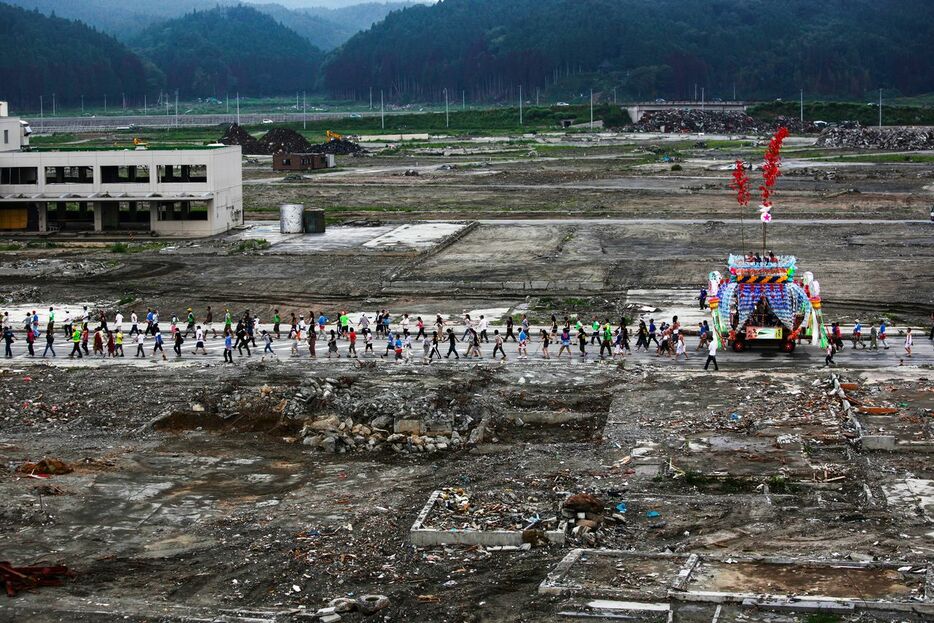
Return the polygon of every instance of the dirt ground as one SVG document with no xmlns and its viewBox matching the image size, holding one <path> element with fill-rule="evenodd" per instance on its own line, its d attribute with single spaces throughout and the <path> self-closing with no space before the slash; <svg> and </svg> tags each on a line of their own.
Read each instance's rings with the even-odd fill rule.
<svg viewBox="0 0 934 623">
<path fill-rule="evenodd" d="M 901 363 L 898 353 L 844 353 L 834 373 L 858 386 L 851 399 L 896 411 L 885 421 L 848 418 L 817 347 L 802 347 L 793 356 L 721 354 L 722 373 L 705 372 L 698 356 L 680 365 L 645 354 L 627 359 L 571 364 L 491 360 L 397 365 L 376 361 L 239 358 L 227 368 L 216 357 L 161 363 L 35 361 L 21 356 L 0 365 L 0 557 L 17 565 L 66 564 L 77 573 L 61 587 L 43 587 L 0 602 L 0 621 L 317 621 L 333 599 L 385 594 L 389 606 L 375 614 L 340 612 L 343 621 L 563 621 L 658 617 L 595 611 L 588 596 L 541 594 L 538 586 L 574 548 L 788 559 L 801 563 L 905 563 L 910 571 L 880 571 L 851 585 L 885 602 L 930 607 L 934 497 L 931 346 L 924 333 L 916 336 L 917 359 Z M 741 227 L 725 167 L 757 149 L 739 141 L 718 149 L 696 145 L 702 138 L 654 143 L 640 139 L 545 145 L 525 137 L 520 144 L 486 147 L 481 155 L 433 146 L 404 146 L 367 158 L 339 158 L 339 169 L 285 182 L 256 163 L 246 166 L 244 193 L 250 218 L 270 219 L 281 201 L 326 208 L 330 227 L 454 220 L 473 224 L 435 246 L 374 248 L 356 244 L 280 254 L 272 247 L 246 251 L 234 236 L 202 241 L 174 241 L 135 253 L 111 253 L 106 242 L 83 240 L 0 252 L 0 309 L 89 304 L 111 312 L 158 307 L 164 320 L 188 307 L 255 311 L 267 323 L 271 314 L 345 309 L 455 315 L 485 309 L 499 328 L 506 313 L 545 322 L 551 313 L 634 317 L 644 305 L 660 318 L 686 310 L 709 271 L 723 269 L 727 254 L 762 245 L 753 207 Z M 894 335 L 910 325 L 926 330 L 934 299 L 934 225 L 927 221 L 934 167 L 922 163 L 849 165 L 832 154 L 806 161 L 808 145 L 799 145 L 781 179 L 767 245 L 820 278 L 827 321 L 889 321 Z M 475 524 L 526 523 L 522 547 L 413 545 L 408 533 L 433 491 L 449 488 L 488 502 L 469 509 Z M 680 603 L 673 621 L 930 621 L 931 611 L 872 608 L 819 614 L 729 602 Z M 654 601 L 664 576 L 612 566 L 579 568 L 570 574 L 595 593 L 631 584 L 635 600 Z M 746 563 L 721 583 L 759 593 L 782 592 L 758 563 Z M 47 458 L 62 459 L 75 471 L 43 477 L 21 466 Z M 566 511 L 562 501 L 582 492 L 597 497 L 600 512 Z M 539 531 L 552 521 L 568 521 L 565 544 L 542 542 Z M 889 432 L 900 440 L 894 452 L 866 449 L 862 439 Z M 537 518 L 509 507 L 518 498 L 536 508 Z"/>
</svg>

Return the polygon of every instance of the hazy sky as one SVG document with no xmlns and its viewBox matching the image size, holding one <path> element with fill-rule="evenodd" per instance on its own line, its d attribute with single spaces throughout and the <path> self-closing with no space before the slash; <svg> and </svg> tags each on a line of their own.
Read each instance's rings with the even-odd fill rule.
<svg viewBox="0 0 934 623">
<path fill-rule="evenodd" d="M 331 8 L 337 8 L 370 2 L 378 2 L 382 4 L 383 0 L 245 0 L 249 2 L 262 4 L 267 3 L 274 2 L 290 8 L 311 7 L 313 6 Z M 427 4 L 433 3 L 437 0 L 409 0 L 413 2 L 419 2 Z"/>
</svg>

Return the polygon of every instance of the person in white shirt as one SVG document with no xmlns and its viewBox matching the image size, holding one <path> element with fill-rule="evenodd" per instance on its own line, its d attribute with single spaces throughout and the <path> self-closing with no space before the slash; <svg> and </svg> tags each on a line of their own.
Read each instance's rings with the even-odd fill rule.
<svg viewBox="0 0 934 623">
<path fill-rule="evenodd" d="M 207 355 L 204 343 L 204 331 L 201 326 L 202 325 L 197 325 L 195 332 L 195 336 L 196 344 L 194 349 L 193 354 L 197 354 L 199 349 L 201 350 L 202 354 Z"/>
<path fill-rule="evenodd" d="M 138 317 L 135 311 L 132 311 L 130 317 L 131 327 L 129 335 L 134 335 L 139 333 L 138 324 Z"/>
<path fill-rule="evenodd" d="M 912 333 L 912 329 L 908 328 L 906 333 L 904 345 L 905 352 L 907 357 L 911 357 L 912 355 L 913 338 Z"/>
<path fill-rule="evenodd" d="M 124 318 L 122 313 L 118 311 L 115 316 L 115 319 L 114 323 L 117 331 L 122 331 L 122 325 Z"/>
<path fill-rule="evenodd" d="M 481 315 L 479 321 L 478 325 L 479 335 L 479 340 L 489 344 L 489 340 L 487 332 L 489 324 L 484 315 Z"/>
<path fill-rule="evenodd" d="M 406 312 L 403 317 L 400 323 L 402 329 L 403 337 L 408 339 L 409 333 L 409 327 L 410 323 L 409 316 Z"/>
<path fill-rule="evenodd" d="M 145 358 L 146 356 L 144 349 L 144 344 L 145 336 L 143 332 L 137 332 L 136 337 L 136 342 L 137 346 L 136 357 L 141 357 Z"/>
<path fill-rule="evenodd" d="M 708 354 L 704 369 L 707 370 L 710 363 L 713 362 L 715 368 L 715 372 L 719 370 L 716 357 L 717 349 L 717 340 L 715 336 L 710 340 L 708 347 Z"/>
</svg>

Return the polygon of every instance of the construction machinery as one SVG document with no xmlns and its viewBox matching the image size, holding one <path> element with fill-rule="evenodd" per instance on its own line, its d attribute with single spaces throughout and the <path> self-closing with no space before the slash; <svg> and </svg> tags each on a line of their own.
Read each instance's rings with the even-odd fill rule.
<svg viewBox="0 0 934 623">
<path fill-rule="evenodd" d="M 722 345 L 729 345 L 736 353 L 746 350 L 753 344 L 772 344 L 787 353 L 793 352 L 799 339 L 808 338 L 813 343 L 826 347 L 828 339 L 822 316 L 819 284 L 810 272 L 804 273 L 803 279 L 796 279 L 796 258 L 790 255 L 767 258 L 754 258 L 731 255 L 728 261 L 728 274 L 726 278 L 716 271 L 709 273 L 708 291 L 710 295 L 707 300 L 712 319 L 714 338 Z"/>
<path fill-rule="evenodd" d="M 332 141 L 341 140 L 345 137 L 341 134 L 337 133 L 330 130 L 326 130 L 326 136 L 328 142 Z"/>
</svg>

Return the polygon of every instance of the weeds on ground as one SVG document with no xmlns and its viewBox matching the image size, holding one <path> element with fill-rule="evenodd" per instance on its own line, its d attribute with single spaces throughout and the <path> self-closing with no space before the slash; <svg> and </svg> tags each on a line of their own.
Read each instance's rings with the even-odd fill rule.
<svg viewBox="0 0 934 623">
<path fill-rule="evenodd" d="M 0 252 L 13 251 L 21 250 L 23 247 L 23 245 L 19 243 L 14 242 L 12 243 L 0 243 Z"/>
<path fill-rule="evenodd" d="M 123 254 L 128 253 L 132 254 L 161 249 L 165 247 L 167 243 L 161 242 L 133 243 L 131 244 L 120 242 L 112 243 L 108 248 L 113 253 Z"/>
<path fill-rule="evenodd" d="M 263 239 L 251 239 L 240 241 L 233 249 L 233 251 L 239 253 L 247 253 L 267 249 L 271 246 L 267 240 Z"/>
</svg>

